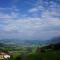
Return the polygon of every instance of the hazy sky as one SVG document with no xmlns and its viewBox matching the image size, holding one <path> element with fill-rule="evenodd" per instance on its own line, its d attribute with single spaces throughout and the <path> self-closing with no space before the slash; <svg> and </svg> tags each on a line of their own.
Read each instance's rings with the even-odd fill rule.
<svg viewBox="0 0 60 60">
<path fill-rule="evenodd" d="M 48 39 L 55 36 L 60 36 L 60 0 L 0 0 L 0 38 L 17 38 L 22 40 L 26 39 L 25 40 L 27 39 L 28 40 L 37 40 L 44 39 Z"/>
</svg>

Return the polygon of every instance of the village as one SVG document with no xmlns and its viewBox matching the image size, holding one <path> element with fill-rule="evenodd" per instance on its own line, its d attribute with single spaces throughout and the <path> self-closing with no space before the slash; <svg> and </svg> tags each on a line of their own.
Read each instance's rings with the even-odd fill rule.
<svg viewBox="0 0 60 60">
<path fill-rule="evenodd" d="M 0 60 L 6 60 L 10 59 L 10 54 L 8 52 L 0 51 Z"/>
</svg>

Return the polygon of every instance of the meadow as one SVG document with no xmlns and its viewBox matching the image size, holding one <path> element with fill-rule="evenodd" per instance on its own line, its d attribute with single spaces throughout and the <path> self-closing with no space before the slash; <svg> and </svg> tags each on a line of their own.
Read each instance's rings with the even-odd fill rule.
<svg viewBox="0 0 60 60">
<path fill-rule="evenodd" d="M 9 60 L 60 60 L 60 46 L 59 47 L 56 45 L 48 45 L 50 46 L 38 47 L 34 47 L 34 48 L 32 47 L 31 46 L 29 51 L 28 46 L 25 51 L 25 47 L 23 50 L 19 51 L 12 51 L 11 59 Z M 59 45 L 60 45 L 60 44 L 57 44 Z M 53 47 L 52 48 L 52 46 L 53 46 Z M 56 46 L 57 46 L 57 47 L 56 48 Z"/>
</svg>

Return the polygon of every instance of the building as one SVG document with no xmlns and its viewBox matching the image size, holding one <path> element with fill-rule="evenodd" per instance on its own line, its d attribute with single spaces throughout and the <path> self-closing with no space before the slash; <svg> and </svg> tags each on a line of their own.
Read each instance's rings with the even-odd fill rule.
<svg viewBox="0 0 60 60">
<path fill-rule="evenodd" d="M 2 60 L 10 58 L 10 55 L 4 52 L 0 52 L 0 60 Z"/>
</svg>

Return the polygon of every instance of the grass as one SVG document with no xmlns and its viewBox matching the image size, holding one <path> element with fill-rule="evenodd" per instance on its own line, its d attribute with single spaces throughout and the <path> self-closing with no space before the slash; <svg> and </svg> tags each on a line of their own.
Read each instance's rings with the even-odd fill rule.
<svg viewBox="0 0 60 60">
<path fill-rule="evenodd" d="M 53 48 L 50 46 L 49 45 L 47 49 L 47 46 L 40 48 L 42 47 L 37 48 L 39 47 L 31 47 L 33 48 L 29 47 L 22 47 L 22 50 L 19 46 L 19 49 L 15 50 L 8 51 L 11 52 L 11 59 L 9 60 L 60 60 L 60 49 L 53 49 L 56 48 L 60 48 L 58 47 L 59 46 L 55 47 L 55 44 Z M 41 52 L 41 50 L 42 50 L 42 51 Z"/>
<path fill-rule="evenodd" d="M 22 52 L 19 52 L 17 51 L 15 53 L 13 53 L 13 57 L 14 59 L 13 60 L 15 60 L 15 58 L 19 56 L 19 57 L 22 57 L 22 59 L 21 60 L 60 60 L 60 50 L 56 50 L 56 51 L 55 50 L 47 50 L 47 51 L 40 53 L 39 54 L 33 53 L 30 52 L 30 53 L 26 53 L 26 54 L 25 53 L 22 55 Z M 20 59 L 19 60 L 20 60 Z"/>
</svg>

